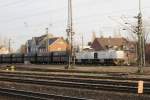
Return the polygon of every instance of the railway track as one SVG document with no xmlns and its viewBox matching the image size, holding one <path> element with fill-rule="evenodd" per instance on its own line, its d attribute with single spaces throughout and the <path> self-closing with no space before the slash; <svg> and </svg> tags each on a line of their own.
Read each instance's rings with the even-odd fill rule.
<svg viewBox="0 0 150 100">
<path fill-rule="evenodd" d="M 0 88 L 0 94 L 2 94 L 10 96 L 10 95 L 13 96 L 24 97 L 22 98 L 33 100 L 88 100 L 84 98 L 82 98 L 73 97 L 60 95 L 51 94 L 47 94 L 35 92 L 27 91 L 19 90 L 4 88 Z"/>
<path fill-rule="evenodd" d="M 63 69 L 50 69 L 46 68 L 34 67 L 30 67 L 32 66 L 28 67 L 27 66 L 25 67 L 17 67 L 15 68 L 19 71 L 29 71 L 42 72 L 57 72 L 70 73 L 85 73 L 89 74 L 87 73 L 101 74 L 123 74 L 121 73 L 126 74 L 128 73 L 124 73 L 122 72 L 123 73 L 117 72 L 106 72 L 92 71 L 89 70 L 89 71 L 80 70 L 76 69 L 66 69 L 68 70 L 61 68 Z M 130 74 L 132 74 L 131 72 Z"/>
<path fill-rule="evenodd" d="M 56 80 L 63 81 L 76 82 L 83 83 L 98 84 L 104 84 L 119 85 L 124 85 L 133 86 L 137 86 L 137 82 L 135 81 L 128 80 L 124 81 L 125 80 L 119 80 L 121 81 L 116 80 L 112 79 L 114 80 L 108 78 L 106 79 L 101 78 L 103 79 L 98 78 L 100 79 L 85 78 L 70 77 L 55 76 L 51 75 L 47 76 L 43 76 L 31 75 L 22 75 L 24 74 L 18 75 L 14 73 L 8 74 L 2 73 L 4 74 L 0 73 L 0 78 L 5 77 L 21 78 L 25 77 L 26 78 L 40 79 L 49 80 Z"/>
<path fill-rule="evenodd" d="M 108 79 L 101 78 L 103 79 L 98 78 L 98 79 L 75 77 L 70 77 L 62 76 L 64 77 L 50 75 L 46 76 L 41 76 L 29 74 L 29 75 L 24 73 L 20 74 L 16 73 L 10 73 L 6 72 L 8 73 L 0 73 L 0 81 L 16 82 L 18 83 L 35 84 L 49 86 L 57 86 L 62 87 L 77 88 L 84 89 L 97 90 L 101 90 L 112 91 L 119 92 L 136 93 L 137 91 L 137 82 L 136 80 L 132 81 L 128 79 L 118 80 L 113 79 L 109 77 L 106 78 Z M 144 83 L 144 94 L 150 94 L 150 82 L 148 81 Z"/>
<path fill-rule="evenodd" d="M 107 80 L 105 79 L 114 80 L 122 80 L 135 81 L 144 80 L 142 81 L 150 82 L 150 78 L 132 77 L 127 76 L 129 75 L 119 74 L 115 74 L 115 76 L 113 75 L 102 74 L 90 75 L 86 74 L 88 75 L 84 74 L 86 75 L 75 74 L 61 73 L 63 74 L 59 73 L 60 74 L 51 72 L 50 73 L 32 72 L 34 73 L 30 72 L 26 72 L 20 71 L 22 72 L 18 71 L 13 72 L 9 71 L 10 72 L 6 71 L 0 71 L 0 75 L 4 75 L 11 76 L 9 75 L 16 76 L 17 74 L 18 78 L 20 76 L 24 76 L 29 77 L 27 76 L 32 77 L 32 76 L 36 77 L 37 76 L 39 78 L 44 78 L 44 79 L 48 77 L 53 77 L 57 78 L 61 77 L 72 78 L 76 78 L 81 79 L 79 78 L 83 79 L 81 78 L 88 79 L 97 79 L 95 80 L 99 79 L 103 79 Z"/>
</svg>

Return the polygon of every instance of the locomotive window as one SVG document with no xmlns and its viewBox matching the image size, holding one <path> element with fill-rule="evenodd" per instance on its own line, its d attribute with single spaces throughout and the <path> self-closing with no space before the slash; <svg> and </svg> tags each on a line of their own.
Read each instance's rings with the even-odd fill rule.
<svg viewBox="0 0 150 100">
<path fill-rule="evenodd" d="M 97 59 L 98 58 L 98 54 L 96 53 L 94 53 L 94 59 Z"/>
</svg>

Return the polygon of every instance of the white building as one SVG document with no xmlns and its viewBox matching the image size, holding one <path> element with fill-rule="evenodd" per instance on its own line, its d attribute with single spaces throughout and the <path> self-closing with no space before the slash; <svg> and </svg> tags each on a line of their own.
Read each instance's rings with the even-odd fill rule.
<svg viewBox="0 0 150 100">
<path fill-rule="evenodd" d="M 45 43 L 46 45 L 48 43 L 48 39 L 51 38 L 53 38 L 53 35 L 51 34 L 47 34 L 37 37 L 33 37 L 32 39 L 28 40 L 26 44 L 27 48 L 27 53 L 37 53 L 39 49 L 40 46 Z"/>
</svg>

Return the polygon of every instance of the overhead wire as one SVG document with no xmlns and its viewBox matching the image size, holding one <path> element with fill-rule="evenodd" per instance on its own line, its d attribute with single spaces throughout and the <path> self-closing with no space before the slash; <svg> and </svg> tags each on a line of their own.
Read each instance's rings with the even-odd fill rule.
<svg viewBox="0 0 150 100">
<path fill-rule="evenodd" d="M 66 7 L 62 7 L 62 8 L 55 9 L 51 9 L 44 11 L 39 12 L 26 15 L 18 17 L 16 17 L 6 20 L 1 20 L 0 22 L 4 23 L 8 23 L 12 21 L 20 20 L 24 19 L 38 16 L 39 18 L 39 16 L 43 16 L 43 14 L 50 14 L 51 11 L 51 13 L 54 12 L 58 12 L 60 10 L 64 9 Z"/>
<path fill-rule="evenodd" d="M 58 12 L 56 11 L 61 10 L 65 8 L 66 7 L 61 8 L 52 10 L 43 11 L 36 13 L 23 16 L 19 17 L 12 18 L 7 20 L 4 20 L 0 21 L 1 22 L 5 23 L 14 21 L 19 20 L 20 20 L 24 19 L 38 16 L 42 16 L 44 14 L 48 14 L 52 13 L 53 12 Z M 95 14 L 91 15 L 83 16 L 81 16 L 77 18 L 73 19 L 77 22 L 78 22 L 83 19 L 86 20 L 88 18 L 90 18 L 90 20 L 92 16 L 92 18 L 95 17 L 99 17 L 101 15 L 106 16 L 104 15 L 109 15 L 113 13 L 114 15 L 114 12 L 116 13 L 120 12 L 124 12 L 123 11 L 113 11 L 113 12 L 104 13 L 98 14 L 93 15 Z M 18 3 L 16 2 L 18 1 L 19 3 L 20 0 L 18 0 L 15 2 L 10 3 L 8 4 Z M 129 11 L 134 10 L 136 9 L 129 9 L 127 10 L 123 10 L 126 11 L 128 11 L 131 10 Z M 55 21 L 55 22 L 59 22 L 60 20 L 59 21 Z M 48 13 L 49 11 L 50 13 Z"/>
<path fill-rule="evenodd" d="M 5 3 L 0 5 L 0 8 L 8 7 L 13 6 L 17 4 L 26 2 L 28 0 L 24 1 L 20 0 L 16 0 L 16 1 Z"/>
<path fill-rule="evenodd" d="M 129 10 L 118 11 L 110 12 L 98 14 L 97 13 L 89 16 L 90 15 L 85 16 L 81 16 L 75 19 L 79 19 L 77 20 L 81 19 L 93 16 L 96 17 L 100 16 L 101 15 L 105 16 L 106 14 L 110 14 L 109 15 L 115 12 L 116 13 L 127 11 L 131 10 L 129 11 L 134 10 L 136 9 L 127 9 Z M 59 9 L 55 9 L 53 10 L 49 10 L 37 13 L 29 15 L 27 15 L 23 17 L 24 16 L 20 17 L 17 17 L 12 19 L 12 20 L 17 19 L 23 19 L 29 17 L 35 16 L 39 14 L 43 14 L 49 12 L 57 12 L 55 11 Z M 61 10 L 65 8 L 65 7 L 61 8 L 58 8 Z M 19 1 L 20 1 L 21 0 L 19 0 Z M 150 8 L 150 7 L 149 6 L 149 8 Z M 9 19 L 9 21 L 10 21 L 10 20 Z"/>
</svg>

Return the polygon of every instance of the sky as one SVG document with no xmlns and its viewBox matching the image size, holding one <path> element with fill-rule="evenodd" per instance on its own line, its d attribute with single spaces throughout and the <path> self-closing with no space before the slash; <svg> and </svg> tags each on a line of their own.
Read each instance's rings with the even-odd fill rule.
<svg viewBox="0 0 150 100">
<path fill-rule="evenodd" d="M 11 44 L 14 49 L 18 49 L 19 48 L 21 44 L 25 44 L 25 42 L 33 37 L 38 36 L 45 34 L 45 30 L 48 26 L 49 30 L 49 33 L 51 33 L 55 36 L 61 36 L 66 37 L 67 15 L 67 1 L 69 0 L 0 0 L 0 41 L 6 43 L 8 42 L 8 39 L 11 39 Z M 119 35 L 119 29 L 122 36 L 128 37 L 127 33 L 131 34 L 130 33 L 129 31 L 127 32 L 122 31 L 123 25 L 121 25 L 125 22 L 130 22 L 131 24 L 135 23 L 135 19 L 132 17 L 137 16 L 138 12 L 138 0 L 72 0 L 73 2 L 73 26 L 75 33 L 74 39 L 75 43 L 81 43 L 81 37 L 84 36 L 84 42 L 85 44 L 92 39 L 92 32 L 95 32 L 97 37 L 104 36 L 117 36 Z M 150 22 L 150 0 L 141 0 L 142 2 L 142 10 L 144 22 L 146 23 L 147 27 L 150 25 L 148 22 Z"/>
</svg>

